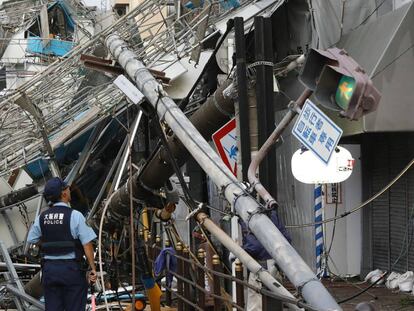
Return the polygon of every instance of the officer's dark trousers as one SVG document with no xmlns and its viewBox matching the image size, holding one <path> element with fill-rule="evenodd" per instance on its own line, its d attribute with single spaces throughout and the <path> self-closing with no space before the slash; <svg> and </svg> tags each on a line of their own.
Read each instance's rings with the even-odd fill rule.
<svg viewBox="0 0 414 311">
<path fill-rule="evenodd" d="M 42 285 L 43 285 L 45 301 L 45 307 L 46 311 L 84 311 L 86 306 L 87 294 L 87 283 L 85 273 L 81 271 L 79 263 L 75 261 L 46 260 L 43 265 Z"/>
</svg>

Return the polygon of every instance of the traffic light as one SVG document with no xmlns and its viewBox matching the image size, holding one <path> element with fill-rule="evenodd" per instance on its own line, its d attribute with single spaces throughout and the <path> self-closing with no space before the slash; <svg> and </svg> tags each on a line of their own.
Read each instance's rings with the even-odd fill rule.
<svg viewBox="0 0 414 311">
<path fill-rule="evenodd" d="M 314 95 L 318 103 L 327 108 L 339 111 L 341 116 L 345 117 L 351 120 L 357 120 L 362 116 L 376 110 L 381 97 L 380 93 L 373 85 L 372 81 L 358 63 L 348 55 L 346 51 L 336 48 L 330 48 L 325 51 L 314 49 L 310 50 L 299 78 L 306 87 L 314 91 Z"/>
</svg>

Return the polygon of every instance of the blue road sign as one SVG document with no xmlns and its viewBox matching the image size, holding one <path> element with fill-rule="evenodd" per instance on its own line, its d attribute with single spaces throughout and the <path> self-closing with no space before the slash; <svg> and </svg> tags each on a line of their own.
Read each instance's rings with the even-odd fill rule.
<svg viewBox="0 0 414 311">
<path fill-rule="evenodd" d="M 328 164 L 330 158 L 336 147 L 343 132 L 341 128 L 339 127 L 308 99 L 307 99 L 297 120 L 292 130 L 292 134 L 307 148 L 313 152 L 320 160 L 326 164 Z"/>
</svg>

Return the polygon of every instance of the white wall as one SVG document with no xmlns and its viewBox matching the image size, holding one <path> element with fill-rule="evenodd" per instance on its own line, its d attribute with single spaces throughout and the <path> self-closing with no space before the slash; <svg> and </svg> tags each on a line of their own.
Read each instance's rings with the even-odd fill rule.
<svg viewBox="0 0 414 311">
<path fill-rule="evenodd" d="M 24 63 L 26 60 L 26 55 L 27 41 L 24 37 L 24 31 L 20 31 L 22 32 L 17 33 L 11 37 L 9 44 L 6 49 L 2 57 L 2 62 L 5 63 Z"/>
<path fill-rule="evenodd" d="M 31 79 L 37 73 L 44 70 L 47 66 L 43 65 L 39 63 L 33 63 L 34 61 L 38 62 L 38 58 L 26 57 L 27 40 L 24 37 L 24 30 L 14 35 L 8 45 L 0 61 L 6 65 L 6 76 L 7 80 L 6 87 L 8 89 L 15 89 L 20 86 L 27 81 Z"/>
<path fill-rule="evenodd" d="M 336 224 L 335 234 L 328 264 L 333 273 L 344 276 L 349 275 L 359 275 L 361 271 L 362 241 L 362 223 L 361 212 L 359 211 L 337 221 Z M 342 183 L 342 204 L 338 204 L 337 216 L 360 205 L 362 200 L 362 184 L 360 154 L 360 145 L 342 145 L 350 151 L 355 161 L 354 169 L 350 178 Z M 330 246 L 334 225 L 332 221 L 325 226 L 325 235 L 326 247 Z M 325 204 L 325 219 L 334 217 L 335 213 L 335 204 Z"/>
<path fill-rule="evenodd" d="M 394 10 L 399 8 L 404 5 L 412 1 L 413 0 L 393 0 L 394 4 Z"/>
</svg>

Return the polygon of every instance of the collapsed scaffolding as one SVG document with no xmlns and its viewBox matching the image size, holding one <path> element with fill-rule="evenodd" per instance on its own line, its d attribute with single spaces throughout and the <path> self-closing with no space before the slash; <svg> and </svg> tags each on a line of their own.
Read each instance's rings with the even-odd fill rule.
<svg viewBox="0 0 414 311">
<path fill-rule="evenodd" d="M 94 35 L 94 28 L 102 23 L 102 16 L 92 9 L 85 6 L 76 0 L 64 1 L 41 1 L 25 0 L 21 1 L 4 1 L 0 7 L 0 44 L 1 70 L 0 83 L 3 94 L 19 86 L 18 79 L 27 80 L 58 58 L 62 57 L 66 50 L 79 43 L 89 40 Z"/>
<path fill-rule="evenodd" d="M 2 161 L 1 166 L 1 174 L 6 173 L 39 156 L 42 143 L 41 139 L 37 136 L 39 132 L 37 123 L 14 102 L 25 95 L 36 108 L 43 113 L 44 130 L 52 136 L 63 130 L 64 126 L 80 114 L 88 111 L 93 115 L 108 115 L 110 109 L 114 108 L 124 95 L 112 85 L 113 76 L 109 78 L 104 74 L 97 74 L 87 69 L 87 64 L 80 66 L 82 55 L 93 55 L 104 56 L 102 37 L 115 30 L 129 39 L 137 53 L 146 61 L 148 68 L 161 64 L 171 66 L 190 53 L 200 45 L 196 43 L 193 47 L 191 38 L 196 38 L 195 29 L 199 24 L 200 16 L 191 17 L 189 13 L 176 20 L 171 16 L 160 17 L 168 6 L 164 1 L 149 1 L 138 6 L 127 15 L 121 18 L 111 26 L 85 44 L 78 45 L 66 55 L 64 60 L 58 59 L 46 69 L 18 88 L 15 92 L 11 92 L 1 103 L 2 135 L 0 143 Z M 176 34 L 175 27 L 183 29 Z M 206 15 L 201 15 L 202 20 L 206 19 Z M 16 134 L 11 139 L 10 133 Z M 172 60 L 167 57 L 173 56 Z"/>
</svg>

